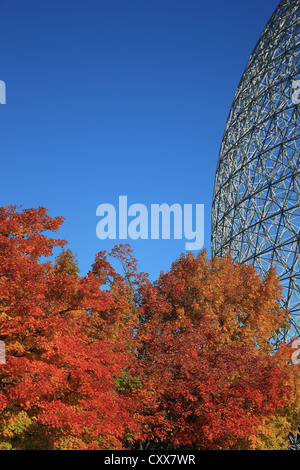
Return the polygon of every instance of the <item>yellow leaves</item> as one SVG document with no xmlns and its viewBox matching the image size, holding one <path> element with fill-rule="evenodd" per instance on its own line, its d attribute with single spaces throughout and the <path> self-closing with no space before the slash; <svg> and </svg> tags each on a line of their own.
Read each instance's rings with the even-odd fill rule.
<svg viewBox="0 0 300 470">
<path fill-rule="evenodd" d="M 160 284 L 163 290 L 169 293 L 169 301 L 175 309 L 177 318 L 183 325 L 184 317 L 188 318 L 195 324 L 199 323 L 204 314 L 208 314 L 211 325 L 219 334 L 219 344 L 228 344 L 232 342 L 240 341 L 265 350 L 271 350 L 269 339 L 276 330 L 284 326 L 288 317 L 286 311 L 281 310 L 279 301 L 281 290 L 274 270 L 270 272 L 266 279 L 262 280 L 253 266 L 243 265 L 233 262 L 230 254 L 222 258 L 214 258 L 211 262 L 206 256 L 205 252 L 200 252 L 195 259 L 193 255 L 182 256 L 173 264 L 170 272 L 161 277 Z M 183 281 L 183 288 L 180 294 L 180 299 L 174 295 L 179 280 Z"/>
<path fill-rule="evenodd" d="M 254 450 L 284 450 L 288 442 L 287 437 L 291 429 L 291 423 L 288 417 L 284 416 L 280 413 L 276 413 L 275 415 L 270 418 L 265 418 L 262 420 L 262 424 L 258 427 L 258 431 L 257 435 L 250 436 L 251 442 Z"/>
<path fill-rule="evenodd" d="M 87 450 L 88 446 L 79 438 L 71 436 L 65 436 L 58 440 L 55 446 L 56 451 L 57 450 Z"/>
<path fill-rule="evenodd" d="M 12 444 L 11 444 L 7 442 L 1 442 L 0 445 L 0 451 L 9 450 L 13 450 Z"/>
<path fill-rule="evenodd" d="M 3 422 L 1 428 L 3 438 L 13 438 L 20 435 L 28 429 L 32 425 L 32 420 L 25 411 L 21 411 L 18 413 L 5 413 L 3 417 Z"/>
<path fill-rule="evenodd" d="M 26 351 L 25 345 L 19 342 L 20 341 L 16 341 L 10 343 L 7 348 L 8 354 L 14 355 L 15 356 L 19 356 L 23 355 Z"/>
</svg>

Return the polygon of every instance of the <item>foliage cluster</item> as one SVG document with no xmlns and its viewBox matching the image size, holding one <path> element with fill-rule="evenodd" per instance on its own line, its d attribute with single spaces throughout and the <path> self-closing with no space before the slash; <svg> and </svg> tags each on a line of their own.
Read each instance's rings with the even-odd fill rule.
<svg viewBox="0 0 300 470">
<path fill-rule="evenodd" d="M 0 448 L 9 450 L 44 449 L 284 449 L 289 431 L 296 428 L 299 416 L 299 367 L 291 362 L 291 347 L 287 343 L 275 348 L 274 338 L 289 322 L 288 312 L 280 308 L 281 286 L 273 268 L 265 279 L 261 279 L 253 267 L 234 263 L 230 255 L 210 260 L 202 250 L 197 256 L 187 253 L 175 261 L 168 272 L 162 273 L 156 282 L 151 282 L 146 274 L 138 272 L 136 261 L 128 244 L 117 246 L 108 255 L 104 252 L 97 253 L 90 271 L 81 277 L 75 258 L 66 241 L 54 237 L 64 220 L 60 217 L 52 218 L 44 208 L 18 210 L 13 206 L 0 208 L 0 339 L 6 344 L 6 364 L 0 365 Z M 120 262 L 121 274 L 112 267 L 111 258 Z M 53 261 L 53 250 L 58 247 L 60 253 Z"/>
</svg>

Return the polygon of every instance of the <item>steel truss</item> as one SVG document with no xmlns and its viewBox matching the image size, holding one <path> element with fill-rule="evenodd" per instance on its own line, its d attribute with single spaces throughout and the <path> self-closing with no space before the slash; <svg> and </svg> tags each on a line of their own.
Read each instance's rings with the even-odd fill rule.
<svg viewBox="0 0 300 470">
<path fill-rule="evenodd" d="M 287 341 L 294 336 L 300 337 L 300 162 L 299 153 L 300 131 L 300 111 L 299 107 L 300 81 L 300 2 L 295 0 L 282 0 L 270 19 L 252 53 L 238 86 L 228 118 L 220 150 L 215 179 L 212 209 L 212 227 L 211 232 L 212 256 L 222 256 L 230 249 L 235 261 L 252 264 L 264 276 L 271 265 L 275 266 L 284 288 L 284 306 L 290 309 L 291 325 L 289 330 L 281 333 L 281 339 Z"/>
</svg>

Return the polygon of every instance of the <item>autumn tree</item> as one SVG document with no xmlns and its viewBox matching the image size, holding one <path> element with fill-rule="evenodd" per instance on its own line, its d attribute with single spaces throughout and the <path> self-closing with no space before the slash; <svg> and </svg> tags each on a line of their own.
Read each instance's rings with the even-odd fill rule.
<svg viewBox="0 0 300 470">
<path fill-rule="evenodd" d="M 146 274 L 138 272 L 137 262 L 129 245 L 119 245 L 109 252 L 99 251 L 89 272 L 81 277 L 76 258 L 66 242 L 54 236 L 63 222 L 61 217 L 51 218 L 44 208 L 18 210 L 13 206 L 0 208 L 0 338 L 6 345 L 6 364 L 0 364 L 0 449 L 130 449 L 134 448 L 181 449 L 262 449 L 284 447 L 284 439 L 299 421 L 299 372 L 291 363 L 291 345 L 274 346 L 278 332 L 288 324 L 288 312 L 281 309 L 281 286 L 273 268 L 263 280 L 253 267 L 234 263 L 230 255 L 209 260 L 205 252 L 183 255 L 155 282 L 151 282 Z M 52 261 L 55 249 L 61 253 Z M 117 262 L 121 272 L 112 265 Z"/>
<path fill-rule="evenodd" d="M 63 249 L 59 255 L 55 258 L 55 269 L 59 272 L 64 272 L 70 274 L 74 276 L 79 277 L 80 269 L 79 269 L 77 260 L 75 256 L 70 248 L 66 248 L 68 249 Z"/>
<path fill-rule="evenodd" d="M 71 252 L 65 249 L 66 242 L 48 235 L 58 230 L 63 221 L 61 217 L 51 218 L 43 208 L 18 211 L 15 206 L 0 208 L 0 339 L 6 343 L 7 361 L 0 369 L 0 448 L 5 449 L 89 449 L 122 448 L 124 440 L 130 440 L 137 428 L 132 418 L 134 405 L 125 388 L 118 382 L 124 371 L 132 367 L 132 356 L 120 342 L 107 332 L 108 319 L 117 309 L 114 293 L 103 289 L 103 278 L 100 267 L 96 273 L 91 271 L 85 277 L 80 277 Z M 54 264 L 50 261 L 41 261 L 52 256 L 54 247 L 60 247 L 63 251 Z"/>
<path fill-rule="evenodd" d="M 272 339 L 287 324 L 288 313 L 280 308 L 281 288 L 273 268 L 265 279 L 261 279 L 253 267 L 234 263 L 230 255 L 209 260 L 205 252 L 200 252 L 196 257 L 191 254 L 183 255 L 173 263 L 169 272 L 162 274 L 157 282 L 142 286 L 143 295 L 140 308 L 141 328 L 140 372 L 143 376 L 144 382 L 141 412 L 145 419 L 144 435 L 139 444 L 141 448 L 250 449 L 256 446 L 255 438 L 262 431 L 261 426 L 270 422 L 275 413 L 287 406 L 291 387 L 287 373 L 280 365 Z"/>
<path fill-rule="evenodd" d="M 264 417 L 260 425 L 257 429 L 256 435 L 252 437 L 252 441 L 255 448 L 259 450 L 284 450 L 289 443 L 288 437 L 291 431 L 296 431 L 299 422 L 300 410 L 300 383 L 299 364 L 293 362 L 293 354 L 295 351 L 293 348 L 293 338 L 290 342 L 282 343 L 274 355 L 276 359 L 276 364 L 285 372 L 286 378 L 285 382 L 290 391 L 287 398 L 279 408 L 269 417 Z"/>
</svg>

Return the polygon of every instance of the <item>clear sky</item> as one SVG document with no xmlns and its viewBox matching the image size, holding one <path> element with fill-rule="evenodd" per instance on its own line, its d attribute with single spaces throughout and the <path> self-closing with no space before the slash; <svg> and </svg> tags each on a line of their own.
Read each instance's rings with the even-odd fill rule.
<svg viewBox="0 0 300 470">
<path fill-rule="evenodd" d="M 0 0 L 0 42 L 1 46 L 0 79 L 6 83 L 6 105 L 0 105 L 1 205 L 17 204 L 25 208 L 42 206 L 48 208 L 50 216 L 64 216 L 66 220 L 57 236 L 67 239 L 78 260 L 81 274 L 86 274 L 99 250 L 108 250 L 125 240 L 99 240 L 96 235 L 96 209 L 99 204 L 110 203 L 118 209 L 119 195 L 128 196 L 128 204 L 141 203 L 150 209 L 150 204 L 205 204 L 204 246 L 210 255 L 210 224 L 214 177 L 222 136 L 235 91 L 250 55 L 264 27 L 278 4 L 278 0 L 95 0 Z M 149 273 L 154 280 L 185 250 L 185 238 L 178 240 L 128 240 L 139 262 L 139 269 Z"/>
</svg>

